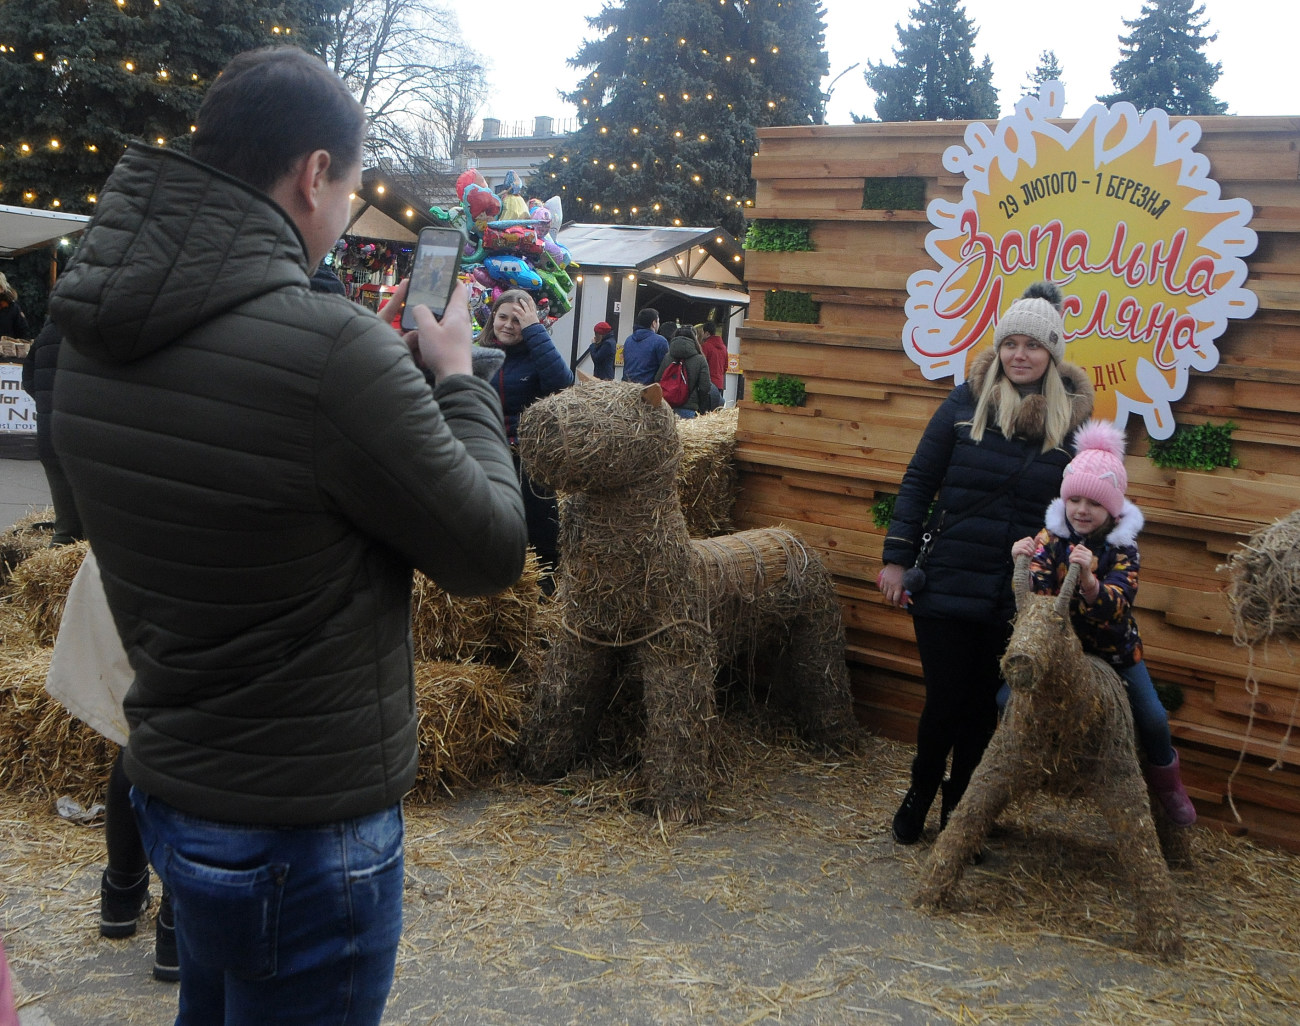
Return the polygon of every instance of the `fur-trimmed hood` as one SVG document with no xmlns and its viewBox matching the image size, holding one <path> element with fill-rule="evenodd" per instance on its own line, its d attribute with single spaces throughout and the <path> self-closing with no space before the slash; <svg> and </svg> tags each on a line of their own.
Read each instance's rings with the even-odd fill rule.
<svg viewBox="0 0 1300 1026">
<path fill-rule="evenodd" d="M 1077 365 L 1063 361 L 1056 367 L 1071 401 L 1070 433 L 1092 416 L 1094 401 L 1094 388 L 1085 370 Z M 1039 394 L 1022 396 L 1014 421 L 1016 436 L 1040 442 L 1044 437 L 1046 417 L 1046 398 Z M 971 365 L 968 381 L 974 397 L 978 397 L 984 385 L 986 376 L 993 371 L 997 355 L 995 350 L 989 349 L 977 355 Z M 999 399 L 996 391 L 993 396 L 995 407 Z M 992 412 L 991 420 L 996 420 L 996 412 Z"/>
<path fill-rule="evenodd" d="M 1144 525 L 1144 517 L 1139 508 L 1126 498 L 1120 515 L 1114 518 L 1114 523 L 1111 530 L 1106 537 L 1106 542 L 1111 545 L 1129 547 L 1135 546 L 1137 537 Z M 1049 504 L 1045 517 L 1045 527 L 1059 538 L 1068 539 L 1074 533 L 1066 516 L 1064 499 L 1058 497 Z"/>
</svg>

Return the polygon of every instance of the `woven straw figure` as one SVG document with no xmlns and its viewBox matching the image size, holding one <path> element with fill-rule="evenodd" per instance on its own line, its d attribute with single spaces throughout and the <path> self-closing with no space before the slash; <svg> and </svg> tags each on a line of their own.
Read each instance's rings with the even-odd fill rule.
<svg viewBox="0 0 1300 1026">
<path fill-rule="evenodd" d="M 560 492 L 560 565 L 554 599 L 563 615 L 520 734 L 521 766 L 535 780 L 561 776 L 591 743 L 620 686 L 638 688 L 645 726 L 640 751 L 642 786 L 653 809 L 667 819 L 699 819 L 708 788 L 717 721 L 715 679 L 718 668 L 738 658 L 751 664 L 762 643 L 783 642 L 788 649 L 790 670 L 772 689 L 767 701 L 785 707 L 807 739 L 832 746 L 855 734 L 844 654 L 844 632 L 830 578 L 815 553 L 789 532 L 764 528 L 695 542 L 689 538 L 675 482 L 682 451 L 675 413 L 664 401 L 658 385 L 582 383 L 533 404 L 520 419 L 520 453 L 531 477 Z"/>
<path fill-rule="evenodd" d="M 1164 818 L 1158 802 L 1150 800 L 1138 758 L 1132 714 L 1121 677 L 1103 661 L 1084 654 L 1069 620 L 1069 609 L 1080 568 L 1072 565 L 1057 597 L 1030 594 L 1028 557 L 1016 561 L 1014 584 L 1018 612 L 1014 632 L 1000 665 L 1012 692 L 1004 716 L 965 794 L 935 844 L 916 896 L 916 904 L 937 906 L 951 897 L 968 862 L 979 854 L 990 827 L 1009 802 L 1036 789 L 1094 800 L 1117 839 L 1119 859 L 1133 890 L 1139 946 L 1167 958 L 1181 957 L 1183 944 L 1173 888 L 1160 845 L 1171 859 L 1186 857 L 1186 839 Z"/>
</svg>

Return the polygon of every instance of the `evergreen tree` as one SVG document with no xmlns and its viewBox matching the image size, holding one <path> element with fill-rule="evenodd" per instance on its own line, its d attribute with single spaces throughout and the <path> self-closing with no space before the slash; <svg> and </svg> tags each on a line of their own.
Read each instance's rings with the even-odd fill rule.
<svg viewBox="0 0 1300 1026">
<path fill-rule="evenodd" d="M 978 32 L 959 0 L 917 0 L 917 6 L 909 11 L 909 26 L 897 26 L 899 46 L 893 50 L 895 64 L 869 62 L 864 78 L 877 97 L 875 108 L 880 121 L 930 121 L 944 119 L 995 119 L 1000 115 L 997 94 L 992 84 L 992 65 L 987 55 L 977 67 L 972 49 Z"/>
<path fill-rule="evenodd" d="M 1226 114 L 1227 104 L 1214 97 L 1212 91 L 1221 73 L 1221 63 L 1211 63 L 1203 52 L 1205 46 L 1217 38 L 1217 34 L 1202 35 L 1209 22 L 1202 19 L 1205 9 L 1203 4 L 1193 7 L 1195 0 L 1144 0 L 1140 15 L 1134 21 L 1122 20 L 1131 34 L 1119 37 L 1122 56 L 1110 73 L 1116 92 L 1097 98 L 1107 105 L 1126 100 L 1139 109 L 1160 108 L 1171 114 L 1188 115 Z"/>
<path fill-rule="evenodd" d="M 191 127 L 205 91 L 231 57 L 244 50 L 276 43 L 296 43 L 312 50 L 320 48 L 320 28 L 329 0 L 280 0 L 271 4 L 234 0 L 27 0 L 5 0 L 0 6 L 6 44 L 0 54 L 0 203 L 92 213 L 96 194 L 130 139 L 188 150 Z"/>
<path fill-rule="evenodd" d="M 578 108 L 580 126 L 533 175 L 532 190 L 543 196 L 559 194 L 567 216 L 596 222 L 722 226 L 740 235 L 745 205 L 753 203 L 749 164 L 757 149 L 756 129 L 763 126 L 820 123 L 825 119 L 821 80 L 828 70 L 820 0 L 623 0 L 587 19 L 600 36 L 585 41 L 569 64 L 591 70 L 565 98 Z"/>
<path fill-rule="evenodd" d="M 1063 71 L 1054 50 L 1043 50 L 1040 55 L 1038 63 L 1032 72 L 1028 73 L 1022 91 L 1023 95 L 1037 95 L 1043 84 L 1049 81 L 1058 81 L 1063 83 Z"/>
</svg>

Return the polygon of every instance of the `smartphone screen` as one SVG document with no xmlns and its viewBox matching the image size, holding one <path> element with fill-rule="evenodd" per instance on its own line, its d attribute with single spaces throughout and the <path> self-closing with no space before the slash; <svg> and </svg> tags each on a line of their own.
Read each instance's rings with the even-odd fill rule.
<svg viewBox="0 0 1300 1026">
<path fill-rule="evenodd" d="M 461 233 L 453 229 L 426 227 L 421 230 L 416 249 L 405 303 L 400 324 L 403 330 L 415 330 L 414 306 L 427 305 L 435 317 L 441 318 L 456 286 L 460 258 L 464 241 Z"/>
</svg>

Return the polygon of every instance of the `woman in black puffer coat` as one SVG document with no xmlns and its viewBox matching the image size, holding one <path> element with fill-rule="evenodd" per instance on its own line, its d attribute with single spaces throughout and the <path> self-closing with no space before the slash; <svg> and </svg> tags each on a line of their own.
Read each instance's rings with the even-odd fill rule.
<svg viewBox="0 0 1300 1026">
<path fill-rule="evenodd" d="M 940 830 L 961 797 L 996 727 L 1000 658 L 1009 639 L 1014 611 L 1009 553 L 1016 540 L 1037 531 L 1048 503 L 1058 495 L 1071 435 L 1092 413 L 1094 392 L 1084 369 L 1063 361 L 1065 342 L 1060 290 L 1050 283 L 1036 283 L 997 322 L 994 347 L 973 359 L 967 381 L 955 388 L 931 418 L 903 479 L 885 542 L 878 585 L 888 601 L 911 611 L 926 689 L 909 789 L 892 823 L 896 841 L 910 845 L 920 838 L 931 803 L 942 784 Z M 923 534 L 934 536 L 921 581 L 903 576 L 916 560 Z M 947 781 L 943 779 L 950 753 L 953 761 Z"/>
</svg>

